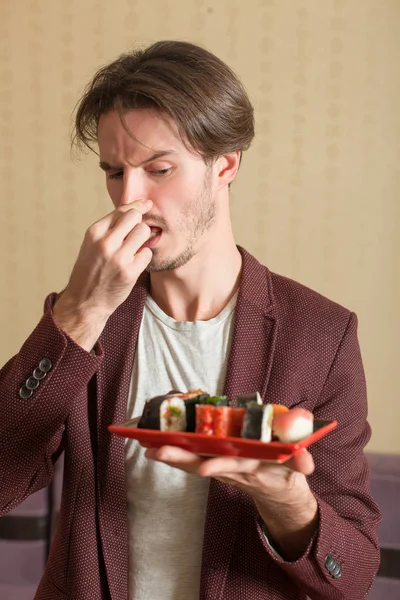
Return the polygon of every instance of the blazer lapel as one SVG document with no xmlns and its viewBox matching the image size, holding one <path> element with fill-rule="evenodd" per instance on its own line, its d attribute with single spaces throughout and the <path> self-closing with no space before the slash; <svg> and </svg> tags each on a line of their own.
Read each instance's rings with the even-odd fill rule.
<svg viewBox="0 0 400 600">
<path fill-rule="evenodd" d="M 148 273 L 143 273 L 129 297 L 115 312 L 110 318 L 100 340 L 104 350 L 105 359 L 97 374 L 97 440 L 98 444 L 97 489 L 99 525 L 106 571 L 112 598 L 124 600 L 128 597 L 128 535 L 127 502 L 125 475 L 125 440 L 108 432 L 108 425 L 125 420 L 132 368 L 149 280 Z"/>
<path fill-rule="evenodd" d="M 239 247 L 243 260 L 242 273 L 235 315 L 234 331 L 227 372 L 225 387 L 225 394 L 234 399 L 236 395 L 258 391 L 266 402 L 266 391 L 273 360 L 277 328 L 274 312 L 271 277 L 269 271 L 244 250 Z M 200 596 L 201 600 L 222 598 L 224 584 L 235 543 L 236 525 L 242 504 L 248 507 L 248 498 L 236 488 L 211 479 L 204 536 L 202 576 Z"/>
</svg>

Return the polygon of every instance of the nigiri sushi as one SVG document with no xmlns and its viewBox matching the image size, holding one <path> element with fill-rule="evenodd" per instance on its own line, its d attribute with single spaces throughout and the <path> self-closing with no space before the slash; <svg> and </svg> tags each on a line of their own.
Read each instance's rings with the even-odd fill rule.
<svg viewBox="0 0 400 600">
<path fill-rule="evenodd" d="M 272 426 L 274 435 L 283 443 L 292 443 L 297 442 L 307 437 L 313 433 L 314 427 L 314 418 L 312 412 L 300 407 L 296 407 L 286 412 L 282 412 L 274 417 Z"/>
</svg>

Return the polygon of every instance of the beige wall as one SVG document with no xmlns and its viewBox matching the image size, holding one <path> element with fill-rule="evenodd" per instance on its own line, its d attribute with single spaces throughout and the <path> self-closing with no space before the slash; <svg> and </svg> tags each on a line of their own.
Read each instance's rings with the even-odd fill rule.
<svg viewBox="0 0 400 600">
<path fill-rule="evenodd" d="M 396 369 L 399 365 L 399 300 L 400 84 L 400 0 L 201 0 L 0 0 L 1 231 L 0 246 L 1 295 L 0 300 L 0 362 L 5 362 L 18 348 L 39 318 L 45 294 L 63 287 L 87 225 L 111 209 L 94 156 L 73 164 L 69 156 L 70 114 L 81 90 L 95 69 L 135 44 L 146 44 L 161 38 L 179 38 L 201 43 L 222 57 L 242 76 L 256 108 L 257 140 L 247 155 L 232 194 L 233 217 L 238 240 L 272 269 L 299 280 L 354 310 L 360 318 L 360 336 L 369 385 L 370 419 L 374 431 L 370 449 L 400 452 L 400 443 L 394 423 L 400 422 L 400 400 Z"/>
</svg>

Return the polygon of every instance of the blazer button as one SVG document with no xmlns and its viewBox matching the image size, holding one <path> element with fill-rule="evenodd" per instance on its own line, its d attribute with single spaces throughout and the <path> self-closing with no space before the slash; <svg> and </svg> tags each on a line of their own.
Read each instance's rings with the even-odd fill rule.
<svg viewBox="0 0 400 600">
<path fill-rule="evenodd" d="M 336 562 L 336 564 L 334 568 L 331 572 L 334 578 L 340 578 L 342 574 L 342 568 L 340 564 L 341 563 Z"/>
<path fill-rule="evenodd" d="M 26 385 L 24 385 L 20 388 L 19 392 L 19 396 L 24 399 L 27 399 L 31 397 L 33 393 L 33 391 L 27 388 Z"/>
<path fill-rule="evenodd" d="M 45 378 L 47 374 L 47 373 L 43 371 L 38 367 L 34 369 L 33 376 L 36 380 L 38 380 L 39 381 Z"/>
<path fill-rule="evenodd" d="M 46 358 L 45 358 L 41 360 L 39 364 L 39 368 L 42 372 L 46 373 L 50 371 L 52 367 L 52 363 L 50 359 Z"/>
<path fill-rule="evenodd" d="M 329 554 L 325 557 L 325 565 L 328 571 L 332 571 L 331 570 L 335 564 L 335 561 L 333 557 Z"/>
<path fill-rule="evenodd" d="M 34 390 L 39 386 L 39 382 L 36 378 L 32 377 L 30 377 L 26 380 L 26 384 L 25 384 L 29 391 L 30 390 Z"/>
<path fill-rule="evenodd" d="M 332 555 L 328 554 L 325 558 L 325 565 L 330 574 L 335 578 L 340 578 L 342 574 L 342 567 L 341 565 Z"/>
</svg>

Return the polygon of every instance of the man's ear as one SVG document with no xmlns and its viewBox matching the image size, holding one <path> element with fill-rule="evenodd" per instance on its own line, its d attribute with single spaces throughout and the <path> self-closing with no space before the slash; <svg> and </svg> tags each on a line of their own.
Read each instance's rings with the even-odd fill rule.
<svg viewBox="0 0 400 600">
<path fill-rule="evenodd" d="M 241 151 L 237 151 L 219 157 L 216 162 L 215 166 L 217 178 L 217 185 L 219 189 L 223 188 L 230 185 L 235 178 L 239 168 L 241 160 Z"/>
</svg>

